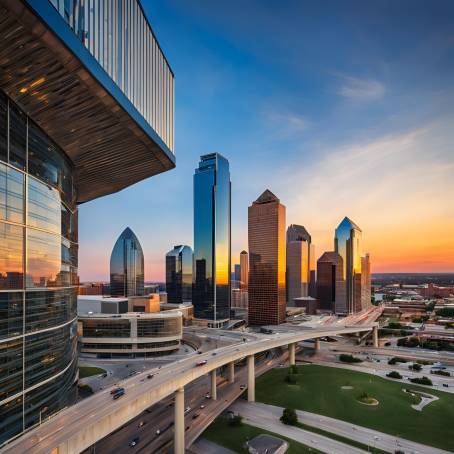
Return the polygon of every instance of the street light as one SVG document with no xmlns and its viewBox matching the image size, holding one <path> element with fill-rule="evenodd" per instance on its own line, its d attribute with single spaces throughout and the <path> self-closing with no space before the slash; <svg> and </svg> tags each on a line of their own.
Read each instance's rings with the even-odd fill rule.
<svg viewBox="0 0 454 454">
<path fill-rule="evenodd" d="M 41 425 L 42 421 L 42 412 L 44 412 L 48 410 L 48 409 L 47 405 L 46 407 L 41 408 L 39 414 L 39 425 Z"/>
</svg>

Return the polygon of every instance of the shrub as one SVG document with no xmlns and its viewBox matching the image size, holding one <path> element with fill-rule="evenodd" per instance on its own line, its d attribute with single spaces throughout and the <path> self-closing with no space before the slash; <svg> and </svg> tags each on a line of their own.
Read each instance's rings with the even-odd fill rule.
<svg viewBox="0 0 454 454">
<path fill-rule="evenodd" d="M 347 354 L 342 354 L 339 356 L 339 360 L 342 362 L 349 363 L 358 363 L 362 362 L 362 360 L 351 355 Z"/>
<path fill-rule="evenodd" d="M 396 371 L 392 371 L 385 375 L 387 376 L 387 377 L 395 379 L 402 379 L 402 375 L 398 372 Z"/>
<path fill-rule="evenodd" d="M 431 370 L 430 373 L 433 374 L 442 376 L 446 376 L 449 377 L 451 375 L 450 372 L 443 370 Z"/>
<path fill-rule="evenodd" d="M 423 376 L 422 378 L 414 378 L 410 379 L 411 382 L 417 384 L 432 386 L 432 381 L 427 377 Z"/>
<path fill-rule="evenodd" d="M 387 327 L 387 328 L 392 329 L 400 329 L 404 326 L 400 323 L 396 322 L 389 322 L 388 326 Z"/>
<path fill-rule="evenodd" d="M 409 369 L 415 371 L 420 371 L 422 368 L 423 367 L 419 364 L 415 363 L 411 365 L 409 365 Z"/>
<path fill-rule="evenodd" d="M 434 363 L 431 361 L 425 360 L 419 359 L 421 360 L 417 360 L 416 363 L 422 365 L 431 365 Z"/>
<path fill-rule="evenodd" d="M 280 419 L 281 422 L 287 425 L 296 425 L 298 421 L 298 418 L 294 409 L 286 408 L 285 408 L 282 415 Z"/>
<path fill-rule="evenodd" d="M 242 416 L 238 414 L 239 415 L 234 415 L 233 417 L 229 419 L 228 424 L 231 426 L 235 427 L 239 427 L 243 425 L 242 421 L 243 419 L 243 417 Z"/>
<path fill-rule="evenodd" d="M 394 365 L 398 363 L 404 363 L 408 362 L 407 359 L 400 357 L 396 357 L 398 356 L 391 358 L 388 362 L 389 365 Z"/>
</svg>

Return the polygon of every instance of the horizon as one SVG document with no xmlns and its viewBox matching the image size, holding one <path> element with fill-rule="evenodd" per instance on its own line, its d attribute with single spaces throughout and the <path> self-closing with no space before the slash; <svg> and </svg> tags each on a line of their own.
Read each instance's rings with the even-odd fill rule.
<svg viewBox="0 0 454 454">
<path fill-rule="evenodd" d="M 193 245 L 192 178 L 200 156 L 217 150 L 230 161 L 232 187 L 232 265 L 239 262 L 239 251 L 247 249 L 247 207 L 268 187 L 287 208 L 286 224 L 303 224 L 312 236 L 316 249 L 316 258 L 333 249 L 334 230 L 345 215 L 362 228 L 364 252 L 370 252 L 372 273 L 454 273 L 454 215 L 451 198 L 454 191 L 453 124 L 454 116 L 454 4 L 441 1 L 427 9 L 422 2 L 381 2 L 374 5 L 356 1 L 329 2 L 333 20 L 328 19 L 321 5 L 288 1 L 283 5 L 252 1 L 245 5 L 237 1 L 214 5 L 203 1 L 185 2 L 143 1 L 143 7 L 176 76 L 176 168 L 111 195 L 79 206 L 80 272 L 81 281 L 109 280 L 109 259 L 115 241 L 127 225 L 137 234 L 145 255 L 145 280 L 164 281 L 165 255 L 176 244 Z M 247 20 L 253 12 L 255 21 Z"/>
</svg>

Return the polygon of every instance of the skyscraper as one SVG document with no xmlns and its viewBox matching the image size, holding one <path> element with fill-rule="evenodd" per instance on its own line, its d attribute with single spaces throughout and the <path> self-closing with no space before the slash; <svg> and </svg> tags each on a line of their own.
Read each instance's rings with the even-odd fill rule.
<svg viewBox="0 0 454 454">
<path fill-rule="evenodd" d="M 240 263 L 241 287 L 243 290 L 247 290 L 248 288 L 249 274 L 249 257 L 247 251 L 243 250 L 240 254 Z"/>
<path fill-rule="evenodd" d="M 218 153 L 201 156 L 199 166 L 195 171 L 194 178 L 194 259 L 195 273 L 193 277 L 193 301 L 195 318 L 204 321 L 209 326 L 216 327 L 224 325 L 229 319 L 230 315 L 231 246 L 231 187 L 229 165 L 228 160 Z"/>
<path fill-rule="evenodd" d="M 371 285 L 370 262 L 370 257 L 367 252 L 363 258 L 362 256 L 361 263 L 361 308 L 366 309 L 372 305 L 371 298 Z"/>
<path fill-rule="evenodd" d="M 307 231 L 303 226 L 293 224 L 288 227 L 286 236 L 287 240 L 286 247 L 286 284 L 287 304 L 293 305 L 294 298 L 308 296 L 309 285 L 310 281 L 310 270 L 309 268 L 311 252 L 311 237 Z"/>
<path fill-rule="evenodd" d="M 192 277 L 193 255 L 192 250 L 189 246 L 183 245 L 178 245 L 166 254 L 166 281 L 167 303 L 180 303 L 192 301 Z"/>
<path fill-rule="evenodd" d="M 0 445 L 75 401 L 77 390 L 77 329 L 76 302 L 78 262 L 77 208 L 79 204 L 113 193 L 148 177 L 175 167 L 173 148 L 173 74 L 138 1 L 130 0 L 127 8 L 122 8 L 121 2 L 110 2 L 109 8 L 91 7 L 87 1 L 41 0 L 1 1 L 0 52 L 0 290 Z"/>
<path fill-rule="evenodd" d="M 317 298 L 319 302 L 319 309 L 331 311 L 337 313 L 345 313 L 346 309 L 344 304 L 345 302 L 345 295 L 343 294 L 345 287 L 345 282 L 343 278 L 343 263 L 342 258 L 337 252 L 326 252 L 317 260 Z"/>
<path fill-rule="evenodd" d="M 285 278 L 286 256 L 286 245 L 285 226 L 286 208 L 271 191 L 265 190 L 262 194 L 248 209 L 248 240 L 249 248 L 249 284 L 248 319 L 250 325 L 280 324 L 285 320 Z"/>
<path fill-rule="evenodd" d="M 343 263 L 343 278 L 345 282 L 345 299 L 343 295 L 339 301 L 339 308 L 344 306 L 346 314 L 351 314 L 359 311 L 369 306 L 370 302 L 366 305 L 367 294 L 370 293 L 370 276 L 367 277 L 370 268 L 368 255 L 366 259 L 362 257 L 362 231 L 356 224 L 347 217 L 345 217 L 335 231 L 335 251 L 342 257 Z M 362 266 L 366 267 L 362 276 Z"/>
<path fill-rule="evenodd" d="M 110 288 L 111 296 L 139 296 L 144 295 L 144 258 L 142 248 L 139 241 L 136 236 L 128 226 L 122 233 L 117 240 L 112 251 L 110 262 Z"/>
</svg>

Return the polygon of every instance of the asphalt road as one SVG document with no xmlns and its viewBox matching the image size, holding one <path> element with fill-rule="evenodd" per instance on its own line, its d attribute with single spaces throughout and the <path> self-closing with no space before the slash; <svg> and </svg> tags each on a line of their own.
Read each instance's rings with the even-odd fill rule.
<svg viewBox="0 0 454 454">
<path fill-rule="evenodd" d="M 126 418 L 133 419 L 136 415 L 130 413 L 130 408 L 141 409 L 147 404 L 159 402 L 181 386 L 195 380 L 228 361 L 238 360 L 245 355 L 271 349 L 306 338 L 323 337 L 337 334 L 371 330 L 369 326 L 336 326 L 286 334 L 279 334 L 267 336 L 263 335 L 255 340 L 246 340 L 241 344 L 236 344 L 220 348 L 215 351 L 194 355 L 164 366 L 160 369 L 153 369 L 125 380 L 122 384 L 126 391 L 124 396 L 117 400 L 113 400 L 109 389 L 104 390 L 59 413 L 35 429 L 28 432 L 4 447 L 0 452 L 14 454 L 46 454 L 61 444 L 74 437 L 81 446 L 87 443 L 89 434 L 94 434 L 93 427 L 100 421 L 113 431 L 117 429 L 116 425 Z M 203 359 L 209 362 L 203 366 L 196 367 L 197 363 Z M 146 380 L 146 373 L 154 374 L 154 379 Z"/>
<path fill-rule="evenodd" d="M 242 415 L 245 423 L 267 430 L 294 440 L 313 448 L 326 453 L 341 454 L 364 454 L 368 452 L 315 433 L 281 423 L 279 419 L 282 414 L 282 409 L 275 407 L 272 412 L 264 406 L 254 404 L 250 405 L 248 402 L 239 401 L 230 408 Z"/>
<path fill-rule="evenodd" d="M 407 453 L 430 454 L 449 454 L 448 451 L 443 450 L 421 444 L 363 427 L 332 418 L 308 412 L 297 410 L 298 419 L 303 423 L 362 443 L 370 447 L 374 447 L 392 453 L 396 450 L 401 450 Z M 257 403 L 250 403 L 243 401 L 238 401 L 230 408 L 234 411 L 243 415 L 253 415 L 253 421 L 257 418 L 264 414 L 273 416 L 276 422 L 282 414 L 283 408 L 256 402 Z M 319 449 L 324 450 L 320 444 Z"/>
<path fill-rule="evenodd" d="M 169 397 L 150 408 L 148 412 L 144 412 L 123 427 L 98 442 L 92 447 L 88 449 L 83 453 L 109 454 L 113 452 L 131 452 L 143 454 L 165 452 L 169 452 L 169 446 L 173 441 L 173 424 L 174 418 L 173 397 Z M 228 383 L 224 377 L 218 375 L 217 386 L 217 400 L 207 399 L 205 395 L 210 393 L 211 384 L 208 376 L 202 377 L 185 387 L 185 408 L 190 407 L 185 417 L 186 429 L 186 441 L 188 445 L 200 435 L 218 415 L 240 396 L 242 391 L 239 386 L 246 385 L 246 367 L 235 367 L 235 380 L 233 384 Z M 280 355 L 265 355 L 256 361 L 256 375 L 260 375 L 271 367 L 285 361 L 288 352 L 284 352 Z M 138 438 L 137 444 L 133 450 L 129 447 L 130 441 Z M 160 435 L 155 434 L 159 428 Z M 199 415 L 194 419 L 195 414 Z M 202 404 L 204 408 L 200 408 Z"/>
</svg>

